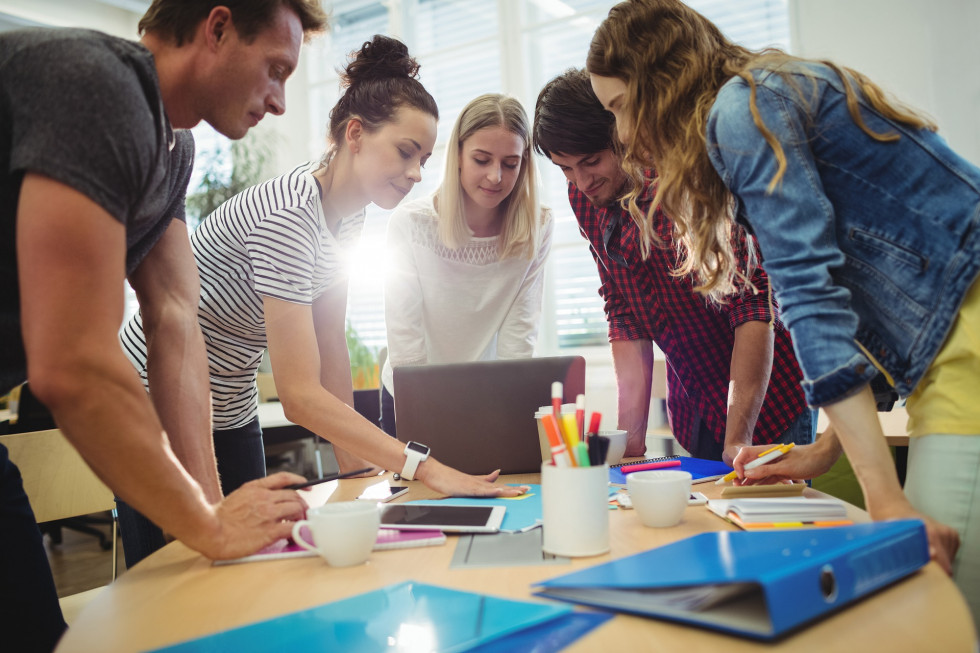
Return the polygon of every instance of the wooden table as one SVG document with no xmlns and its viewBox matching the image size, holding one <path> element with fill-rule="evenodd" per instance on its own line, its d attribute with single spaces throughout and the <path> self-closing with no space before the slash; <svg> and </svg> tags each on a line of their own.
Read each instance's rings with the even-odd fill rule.
<svg viewBox="0 0 980 653">
<path fill-rule="evenodd" d="M 522 599 L 532 598 L 531 583 L 704 532 L 735 529 L 700 506 L 691 506 L 679 526 L 667 529 L 644 528 L 633 510 L 610 512 L 611 553 L 572 561 L 570 565 L 453 569 L 448 568 L 456 544 L 453 536 L 445 546 L 374 552 L 367 564 L 351 568 L 331 568 L 319 557 L 213 567 L 209 561 L 175 541 L 122 575 L 85 609 L 56 650 L 60 653 L 79 651 L 138 651 L 163 646 L 307 608 L 409 579 L 466 590 Z M 945 651 L 974 651 L 977 638 L 963 597 L 934 562 L 916 574 L 844 610 L 772 645 L 661 621 L 620 615 L 578 640 L 569 651 L 673 651 L 717 653 L 748 651 Z M 351 500 L 375 478 L 340 481 L 330 500 Z M 407 499 L 433 498 L 433 492 L 414 481 Z M 695 486 L 710 497 L 717 497 L 720 488 L 711 483 Z M 508 482 L 537 482 L 537 474 L 509 477 Z M 852 506 L 851 518 L 867 522 L 867 515 Z"/>
</svg>

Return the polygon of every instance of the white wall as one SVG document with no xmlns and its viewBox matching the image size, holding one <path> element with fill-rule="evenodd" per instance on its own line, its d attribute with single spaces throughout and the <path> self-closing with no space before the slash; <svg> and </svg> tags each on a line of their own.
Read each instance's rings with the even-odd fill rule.
<svg viewBox="0 0 980 653">
<path fill-rule="evenodd" d="M 939 124 L 940 132 L 962 156 L 980 165 L 980 3 L 975 0 L 789 0 L 794 54 L 806 57 L 828 58 L 862 72 L 906 103 L 925 112 Z"/>
</svg>

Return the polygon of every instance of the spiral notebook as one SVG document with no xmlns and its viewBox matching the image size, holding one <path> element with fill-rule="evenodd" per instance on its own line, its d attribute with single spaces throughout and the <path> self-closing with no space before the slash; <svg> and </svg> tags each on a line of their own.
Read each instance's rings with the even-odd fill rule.
<svg viewBox="0 0 980 653">
<path fill-rule="evenodd" d="M 686 471 L 690 473 L 694 484 L 713 481 L 732 471 L 731 467 L 720 461 L 703 459 L 684 456 L 667 456 L 645 460 L 621 463 L 609 466 L 609 482 L 614 485 L 626 486 L 626 475 L 620 469 L 625 466 L 645 463 L 662 462 L 677 460 L 681 463 L 679 467 L 672 467 L 668 469 Z"/>
</svg>

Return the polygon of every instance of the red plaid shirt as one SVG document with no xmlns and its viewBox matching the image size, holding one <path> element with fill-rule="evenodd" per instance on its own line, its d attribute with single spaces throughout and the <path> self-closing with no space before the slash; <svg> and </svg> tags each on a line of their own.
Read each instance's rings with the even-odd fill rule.
<svg viewBox="0 0 980 653">
<path fill-rule="evenodd" d="M 720 442 L 724 441 L 729 381 L 735 328 L 748 321 L 770 321 L 773 314 L 767 275 L 759 268 L 752 279 L 760 293 L 745 293 L 724 306 L 713 305 L 693 291 L 692 279 L 673 277 L 670 272 L 677 264 L 677 254 L 673 245 L 672 224 L 660 210 L 655 215 L 657 233 L 664 243 L 664 248 L 652 247 L 648 260 L 642 259 L 639 229 L 628 213 L 619 207 L 596 208 L 573 184 L 569 184 L 569 201 L 598 266 L 601 283 L 599 293 L 605 301 L 609 340 L 653 340 L 664 353 L 667 361 L 668 418 L 677 442 L 688 449 L 699 416 Z M 753 443 L 769 443 L 778 439 L 807 407 L 801 385 L 802 373 L 796 361 L 790 336 L 777 315 L 772 372 L 768 388 L 754 432 Z M 608 227 L 610 231 L 608 251 L 603 239 Z"/>
</svg>

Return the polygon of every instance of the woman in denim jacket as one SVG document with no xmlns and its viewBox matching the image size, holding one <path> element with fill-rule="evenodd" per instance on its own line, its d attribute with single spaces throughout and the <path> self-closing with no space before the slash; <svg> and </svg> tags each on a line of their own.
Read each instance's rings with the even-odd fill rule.
<svg viewBox="0 0 980 653">
<path fill-rule="evenodd" d="M 742 465 L 759 453 L 756 447 L 742 450 L 734 465 L 746 482 L 816 476 L 830 468 L 844 446 L 861 484 L 869 512 L 876 520 L 919 516 L 925 519 L 935 559 L 954 574 L 980 623 L 980 410 L 975 399 L 980 388 L 980 230 L 980 171 L 951 150 L 927 120 L 890 100 L 867 77 L 829 63 L 802 60 L 778 51 L 753 52 L 729 42 L 714 25 L 677 0 L 636 0 L 615 6 L 594 36 L 587 62 L 596 95 L 615 116 L 631 175 L 651 165 L 661 173 L 655 202 L 674 218 L 685 259 L 679 271 L 693 274 L 702 292 L 717 299 L 746 282 L 746 270 L 737 270 L 730 246 L 732 230 L 744 228 L 755 234 L 804 372 L 804 389 L 811 406 L 825 408 L 833 427 L 813 445 L 797 448 L 779 461 L 747 472 Z M 880 370 L 909 405 L 911 439 L 908 476 L 904 495 L 885 444 L 869 382 Z M 630 197 L 634 217 L 643 225 L 645 217 Z M 959 558 L 955 558 L 960 537 L 965 540 Z"/>
</svg>

